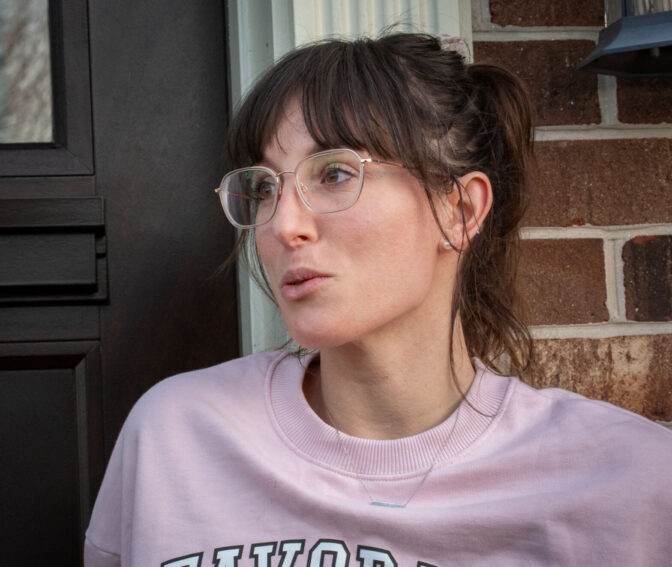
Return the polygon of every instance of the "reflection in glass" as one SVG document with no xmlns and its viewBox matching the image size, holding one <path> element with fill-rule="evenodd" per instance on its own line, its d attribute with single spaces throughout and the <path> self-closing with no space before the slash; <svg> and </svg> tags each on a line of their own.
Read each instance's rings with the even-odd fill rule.
<svg viewBox="0 0 672 567">
<path fill-rule="evenodd" d="M 48 16 L 48 0 L 0 0 L 0 143 L 22 143 L 51 142 L 53 138 L 51 70 Z"/>
</svg>

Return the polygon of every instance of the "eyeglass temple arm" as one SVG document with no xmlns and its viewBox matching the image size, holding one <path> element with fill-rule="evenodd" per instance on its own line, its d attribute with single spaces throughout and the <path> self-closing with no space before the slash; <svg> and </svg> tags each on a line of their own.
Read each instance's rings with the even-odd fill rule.
<svg viewBox="0 0 672 567">
<path fill-rule="evenodd" d="M 373 158 L 361 158 L 361 162 L 364 164 L 369 163 L 373 163 L 392 166 L 404 168 L 404 167 L 406 167 L 401 164 Z"/>
<path fill-rule="evenodd" d="M 233 196 L 236 197 L 247 200 L 251 201 L 255 200 L 253 198 L 241 193 L 235 193 L 229 192 L 228 194 Z M 221 193 L 222 189 L 221 188 L 217 188 L 213 190 L 215 191 L 214 192 L 218 194 Z"/>
</svg>

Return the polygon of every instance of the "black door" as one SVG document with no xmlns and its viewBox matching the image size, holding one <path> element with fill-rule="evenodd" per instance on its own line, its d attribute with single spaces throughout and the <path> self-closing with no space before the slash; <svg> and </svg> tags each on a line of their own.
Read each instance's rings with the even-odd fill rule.
<svg viewBox="0 0 672 567">
<path fill-rule="evenodd" d="M 0 144 L 0 529 L 0 556 L 6 565 L 79 565 L 83 532 L 114 440 L 130 407 L 145 390 L 165 376 L 238 356 L 235 274 L 221 275 L 217 269 L 231 251 L 233 237 L 212 190 L 225 170 L 220 155 L 229 111 L 224 1 L 138 0 L 51 0 L 49 18 L 53 104 L 53 141 Z"/>
</svg>

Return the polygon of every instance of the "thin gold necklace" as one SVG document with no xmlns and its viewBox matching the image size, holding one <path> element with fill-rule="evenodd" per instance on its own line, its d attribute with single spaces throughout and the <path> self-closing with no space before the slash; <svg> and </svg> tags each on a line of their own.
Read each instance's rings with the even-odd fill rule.
<svg viewBox="0 0 672 567">
<path fill-rule="evenodd" d="M 402 503 L 397 503 L 375 499 L 370 492 L 365 481 L 355 467 L 353 459 L 344 442 L 342 433 L 336 425 L 334 420 L 325 404 L 323 403 L 324 409 L 332 427 L 335 429 L 340 448 L 347 460 L 350 470 L 356 477 L 363 489 L 369 501 L 370 505 L 391 508 L 405 508 L 415 496 L 424 484 L 430 474 L 434 469 L 444 451 L 451 439 L 459 418 L 459 413 L 461 408 L 461 404 L 458 406 L 453 424 L 446 438 L 438 449 L 429 467 L 424 474 L 407 499 Z"/>
</svg>

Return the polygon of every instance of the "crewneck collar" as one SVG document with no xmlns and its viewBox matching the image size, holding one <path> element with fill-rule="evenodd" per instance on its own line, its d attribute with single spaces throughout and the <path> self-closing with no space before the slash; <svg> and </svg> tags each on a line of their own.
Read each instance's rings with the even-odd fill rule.
<svg viewBox="0 0 672 567">
<path fill-rule="evenodd" d="M 409 477 L 424 474 L 437 458 L 435 469 L 451 461 L 479 438 L 496 418 L 505 399 L 512 378 L 499 376 L 475 359 L 476 375 L 467 395 L 468 404 L 464 399 L 455 411 L 442 423 L 417 435 L 393 440 L 373 440 L 354 437 L 341 433 L 340 438 L 335 428 L 321 420 L 306 401 L 302 388 L 304 374 L 315 354 L 301 358 L 283 352 L 271 363 L 266 380 L 266 390 L 270 413 L 279 434 L 292 450 L 304 458 L 328 469 L 349 473 L 354 467 L 362 477 Z M 346 446 L 346 455 L 341 444 Z"/>
</svg>

